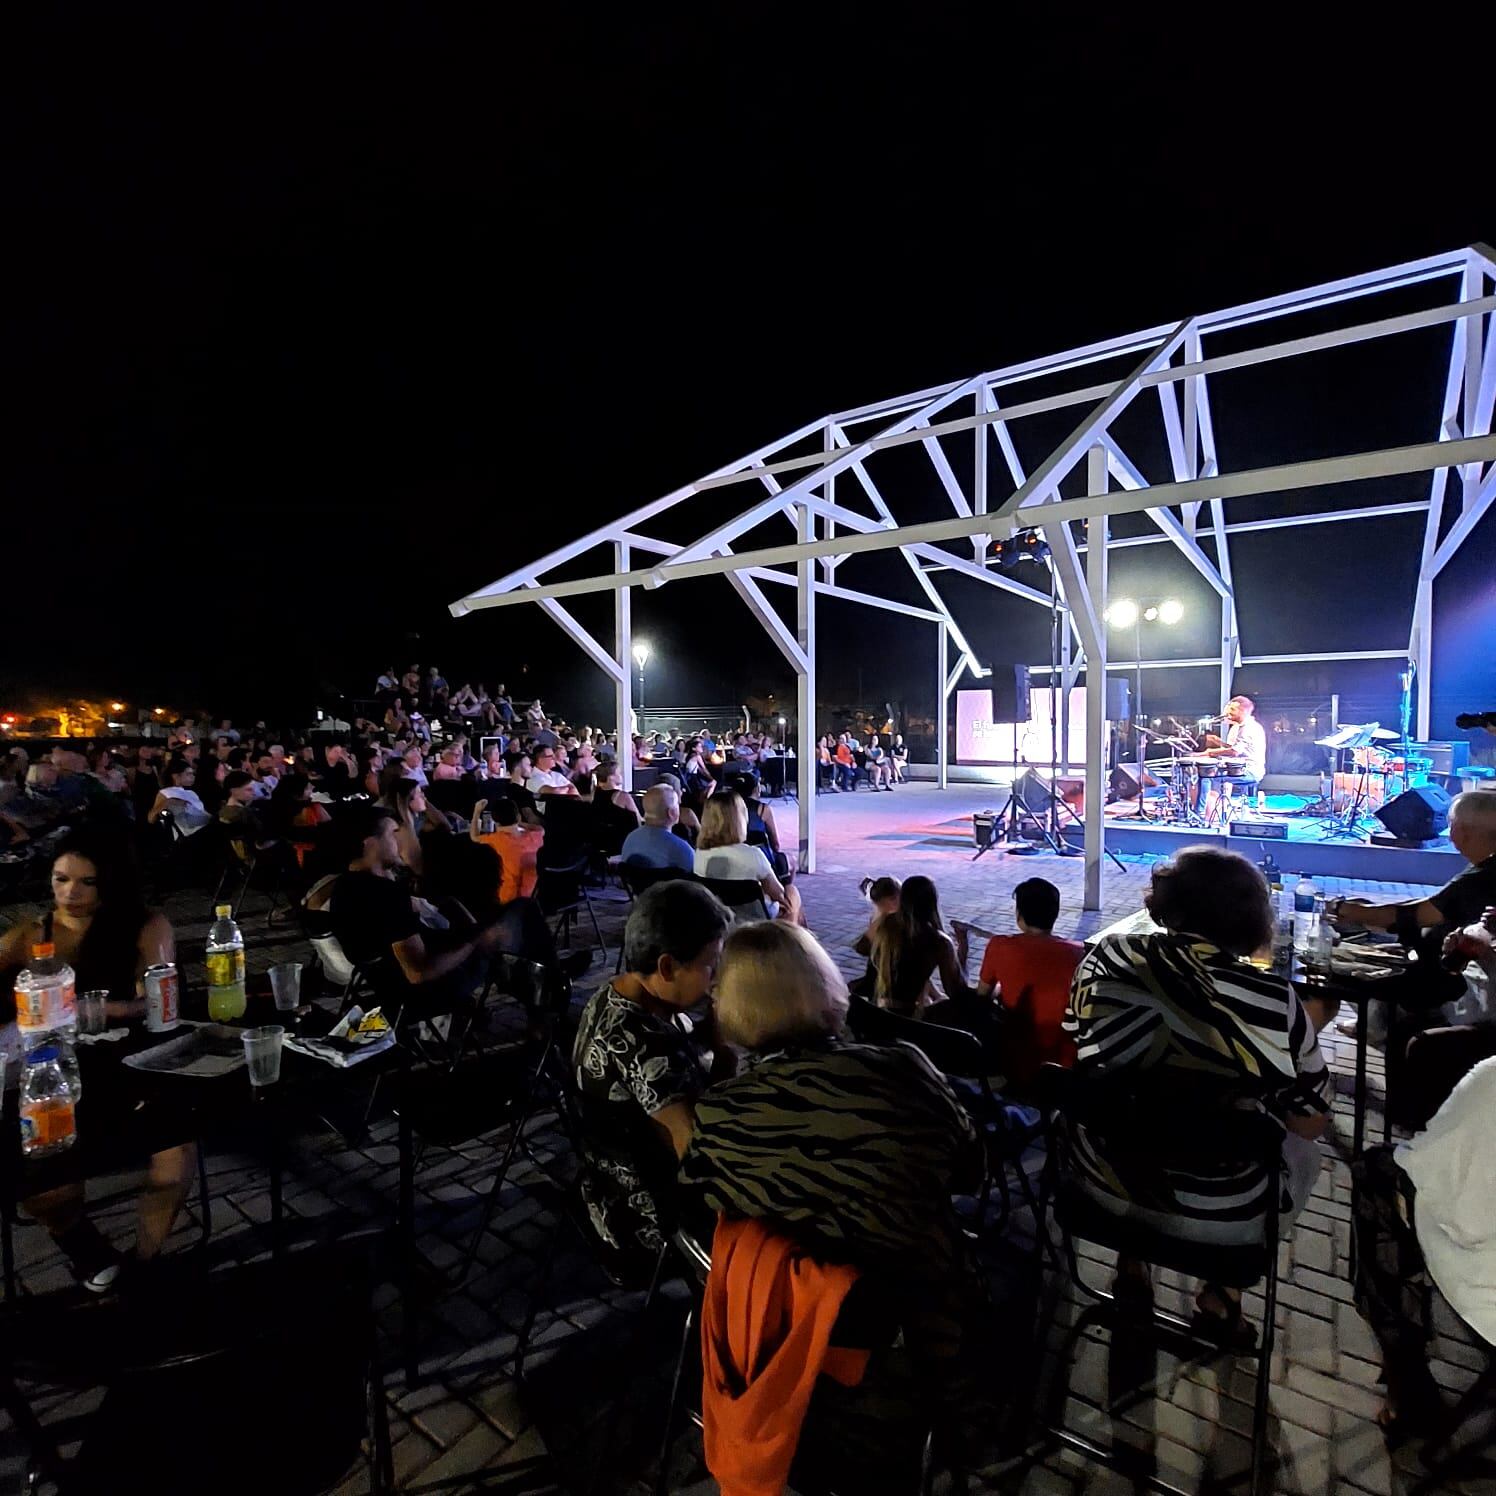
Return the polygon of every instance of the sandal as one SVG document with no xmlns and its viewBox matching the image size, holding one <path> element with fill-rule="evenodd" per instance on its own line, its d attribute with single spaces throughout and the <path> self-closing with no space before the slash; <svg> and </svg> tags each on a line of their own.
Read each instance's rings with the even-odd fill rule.
<svg viewBox="0 0 1496 1496">
<path fill-rule="evenodd" d="M 1192 1330 L 1199 1337 L 1226 1350 L 1249 1351 L 1256 1349 L 1257 1339 L 1255 1328 L 1244 1319 L 1240 1302 L 1231 1298 L 1221 1286 L 1213 1283 L 1203 1283 L 1197 1298 L 1197 1307 L 1191 1319 Z M 1206 1308 L 1204 1302 L 1208 1297 L 1224 1307 L 1224 1313 Z"/>
</svg>

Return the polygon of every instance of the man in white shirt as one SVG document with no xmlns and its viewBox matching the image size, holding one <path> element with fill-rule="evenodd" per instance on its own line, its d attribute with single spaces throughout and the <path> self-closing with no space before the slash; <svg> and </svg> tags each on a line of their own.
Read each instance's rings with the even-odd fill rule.
<svg viewBox="0 0 1496 1496">
<path fill-rule="evenodd" d="M 1265 775 L 1266 759 L 1266 733 L 1255 717 L 1255 703 L 1246 695 L 1237 695 L 1228 703 L 1224 718 L 1227 725 L 1223 736 L 1212 733 L 1206 735 L 1203 756 L 1239 761 L 1243 766 L 1240 776 L 1233 777 L 1233 787 L 1245 796 L 1251 794 Z M 1201 808 L 1208 785 L 1218 782 L 1214 777 L 1217 771 L 1202 767 L 1196 807 Z"/>
<path fill-rule="evenodd" d="M 532 772 L 525 786 L 542 806 L 545 797 L 557 795 L 577 795 L 577 790 L 568 776 L 558 770 L 555 750 L 549 746 L 540 746 L 535 749 Z"/>
</svg>

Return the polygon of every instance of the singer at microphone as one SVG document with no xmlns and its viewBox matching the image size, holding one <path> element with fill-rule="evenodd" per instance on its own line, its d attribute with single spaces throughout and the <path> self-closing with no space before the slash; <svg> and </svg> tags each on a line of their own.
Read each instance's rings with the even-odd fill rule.
<svg viewBox="0 0 1496 1496">
<path fill-rule="evenodd" d="M 1230 768 L 1224 763 L 1221 767 L 1222 772 L 1240 769 L 1239 776 L 1233 775 L 1233 781 L 1246 796 L 1252 794 L 1265 775 L 1266 743 L 1265 731 L 1255 717 L 1255 705 L 1251 698 L 1240 694 L 1230 701 L 1222 717 L 1209 720 L 1228 722 L 1225 734 L 1206 733 L 1203 756 L 1234 761 Z M 1199 791 L 1202 798 L 1210 769 L 1203 769 Z"/>
</svg>

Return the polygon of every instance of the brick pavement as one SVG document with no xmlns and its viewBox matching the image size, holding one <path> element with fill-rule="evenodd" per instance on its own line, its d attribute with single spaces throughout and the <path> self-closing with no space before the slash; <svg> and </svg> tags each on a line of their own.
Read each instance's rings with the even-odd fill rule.
<svg viewBox="0 0 1496 1496">
<path fill-rule="evenodd" d="M 548 1125 L 534 1134 L 535 1159 L 521 1158 L 506 1184 L 471 1280 L 432 1307 L 424 1321 L 420 1386 L 407 1387 L 396 1362 L 401 1303 L 393 1284 L 381 1285 L 375 1303 L 385 1343 L 397 1482 L 402 1490 L 583 1490 L 594 1461 L 603 1461 L 602 1490 L 645 1491 L 680 1311 L 677 1293 L 649 1325 L 638 1321 L 638 1299 L 610 1287 L 574 1242 L 554 1233 L 556 1189 L 545 1171 L 567 1174 L 567 1143 Z M 1015 1410 L 1016 1453 L 982 1471 L 974 1491 L 1078 1493 L 1117 1486 L 1117 1479 L 1048 1448 L 1025 1431 L 1032 1411 L 1045 1407 L 1074 1427 L 1130 1442 L 1143 1465 L 1194 1490 L 1240 1480 L 1251 1397 L 1250 1367 L 1110 1347 L 1105 1333 L 1081 1323 L 1082 1304 L 1072 1287 L 1052 1274 L 1034 1282 L 1028 1213 L 1016 1210 L 990 1273 L 1010 1334 L 994 1355 L 1037 1370 L 1034 1401 Z M 1284 1254 L 1272 1399 L 1276 1490 L 1298 1496 L 1387 1496 L 1410 1485 L 1417 1467 L 1392 1461 L 1371 1418 L 1377 1404 L 1376 1346 L 1348 1301 L 1350 1042 L 1329 1034 L 1324 1041 L 1341 1086 L 1319 1185 Z M 1063 889 L 1062 934 L 1082 934 L 1136 909 L 1152 860 L 1128 857 L 1124 873 L 1108 866 L 1101 914 L 1079 912 L 1080 859 L 987 857 L 975 864 L 963 815 L 991 802 L 992 791 L 910 786 L 889 795 L 822 799 L 819 871 L 801 881 L 811 925 L 850 975 L 861 966 L 849 946 L 868 918 L 856 885 L 864 874 L 924 872 L 937 879 L 946 916 L 1006 928 L 1012 886 L 1040 873 Z M 331 1130 L 302 1138 L 285 1191 L 288 1217 L 311 1232 L 391 1216 L 396 1171 L 392 1121 L 383 1118 L 354 1146 Z M 499 1131 L 450 1153 L 430 1148 L 418 1173 L 417 1220 L 419 1249 L 437 1267 L 455 1261 L 475 1222 L 505 1135 Z M 247 1258 L 264 1250 L 269 1205 L 255 1160 L 221 1154 L 210 1159 L 215 1255 Z M 1432 1350 L 1435 1375 L 1452 1394 L 1470 1383 L 1482 1361 L 1466 1332 L 1446 1314 Z M 66 1271 L 39 1229 L 23 1225 L 16 1240 L 25 1283 L 33 1292 L 67 1283 Z M 526 1386 L 515 1384 L 504 1364 L 544 1265 L 551 1270 Z M 244 920 L 252 970 L 306 951 L 252 912 Z M 104 1180 L 91 1190 L 99 1223 L 122 1244 L 130 1238 L 130 1203 L 122 1180 Z M 680 1438 L 672 1462 L 672 1490 L 708 1493 L 696 1434 Z M 201 956 L 204 898 L 170 904 L 186 963 Z M 0 1490 L 19 1473 L 21 1455 L 12 1430 L 0 1429 Z M 599 902 L 604 937 L 615 950 L 624 907 L 608 895 Z M 53 1396 L 39 1405 L 49 1421 L 78 1411 L 80 1399 Z M 1078 1337 L 1068 1378 L 1059 1379 L 1056 1347 L 1072 1332 Z M 1186 1308 L 1185 1285 L 1164 1274 L 1159 1301 Z M 183 1219 L 172 1245 L 185 1250 L 196 1236 L 195 1220 Z M 1115 1419 L 1101 1411 L 1124 1388 L 1134 1389 Z M 1105 1276 L 1107 1254 L 1088 1250 L 1090 1273 Z M 361 1470 L 338 1489 L 349 1496 L 364 1489 Z M 1345 886 L 1392 894 L 1410 889 L 1357 882 Z M 1372 1052 L 1372 1090 L 1380 1091 L 1380 1061 Z"/>
</svg>

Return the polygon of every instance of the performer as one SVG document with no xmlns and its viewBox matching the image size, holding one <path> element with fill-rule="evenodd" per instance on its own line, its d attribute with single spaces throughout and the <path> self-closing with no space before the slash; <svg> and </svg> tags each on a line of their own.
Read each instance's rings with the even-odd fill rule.
<svg viewBox="0 0 1496 1496">
<path fill-rule="evenodd" d="M 1255 704 L 1249 696 L 1237 695 L 1228 703 L 1224 718 L 1227 725 L 1224 737 L 1213 733 L 1206 734 L 1203 756 L 1238 761 L 1242 767 L 1242 773 L 1232 779 L 1244 795 L 1252 795 L 1265 774 L 1266 733 L 1255 717 Z M 1197 795 L 1196 810 L 1203 798 L 1211 771 L 1202 769 Z"/>
</svg>

